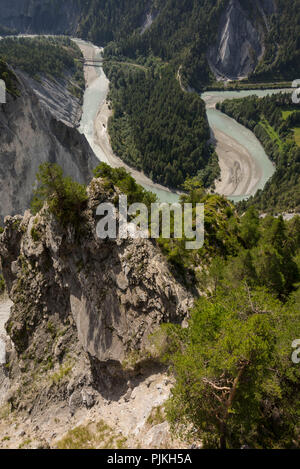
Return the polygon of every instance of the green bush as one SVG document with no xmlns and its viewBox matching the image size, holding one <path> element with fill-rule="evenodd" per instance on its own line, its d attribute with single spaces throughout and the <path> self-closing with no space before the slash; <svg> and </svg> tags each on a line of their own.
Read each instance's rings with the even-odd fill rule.
<svg viewBox="0 0 300 469">
<path fill-rule="evenodd" d="M 295 305 L 290 307 L 284 306 L 262 290 L 250 290 L 245 286 L 235 290 L 218 292 L 212 299 L 202 299 L 196 302 L 186 334 L 182 336 L 180 326 L 178 332 L 181 344 L 176 340 L 177 351 L 168 358 L 173 365 L 176 378 L 176 383 L 166 407 L 168 419 L 176 432 L 181 436 L 189 436 L 202 440 L 205 448 L 239 448 L 245 444 L 254 449 L 264 448 L 272 449 L 299 447 L 299 440 L 297 434 L 300 411 L 299 400 L 293 398 L 299 391 L 299 366 L 294 366 L 290 358 L 292 341 L 299 336 L 300 330 L 299 314 Z"/>
<path fill-rule="evenodd" d="M 101 163 L 95 168 L 94 173 L 95 177 L 103 179 L 119 188 L 121 192 L 128 196 L 128 204 L 137 203 L 143 203 L 149 208 L 151 207 L 151 203 L 155 203 L 157 199 L 156 195 L 146 190 L 141 186 L 137 184 L 133 177 L 123 168 L 112 168 L 105 163 Z"/>
<path fill-rule="evenodd" d="M 0 294 L 3 294 L 5 290 L 6 287 L 3 275 L 1 273 L 0 276 Z"/>
<path fill-rule="evenodd" d="M 87 199 L 86 187 L 78 183 L 73 181 L 68 177 L 64 177 L 62 169 L 57 164 L 44 163 L 40 167 L 37 175 L 38 187 L 35 191 L 31 205 L 33 213 L 36 214 L 43 206 L 45 202 L 47 202 L 49 210 L 55 216 L 62 226 L 70 224 L 78 228 L 82 219 L 82 212 L 86 205 Z"/>
</svg>

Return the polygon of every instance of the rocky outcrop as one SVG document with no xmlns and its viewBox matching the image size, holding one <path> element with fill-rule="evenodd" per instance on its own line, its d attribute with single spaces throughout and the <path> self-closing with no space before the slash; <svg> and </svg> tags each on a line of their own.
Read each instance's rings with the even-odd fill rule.
<svg viewBox="0 0 300 469">
<path fill-rule="evenodd" d="M 222 14 L 220 22 L 217 42 L 208 52 L 208 59 L 212 70 L 217 78 L 226 79 L 236 79 L 247 76 L 253 72 L 264 53 L 264 37 L 265 33 L 268 28 L 268 18 L 275 10 L 274 0 L 257 0 L 249 6 L 240 0 L 230 0 L 225 12 Z"/>
<path fill-rule="evenodd" d="M 3 271 L 10 297 L 14 304 L 6 329 L 16 351 L 9 353 L 10 373 L 12 381 L 11 401 L 16 406 L 28 406 L 30 401 L 39 402 L 42 393 L 46 393 L 45 402 L 51 400 L 56 380 L 65 384 L 55 391 L 55 398 L 63 400 L 77 391 L 69 403 L 73 408 L 82 390 L 86 390 L 84 395 L 90 395 L 89 388 L 116 393 L 113 383 L 124 375 L 124 369 L 132 369 L 139 363 L 147 362 L 149 358 L 149 335 L 163 322 L 181 323 L 187 315 L 192 303 L 192 297 L 170 272 L 167 264 L 157 247 L 149 240 L 142 239 L 114 240 L 99 240 L 96 234 L 96 208 L 101 201 L 115 201 L 116 192 L 112 191 L 107 196 L 107 185 L 97 178 L 89 187 L 89 203 L 83 215 L 81 230 L 63 229 L 48 211 L 46 206 L 36 217 L 27 211 L 24 216 L 6 217 L 5 228 L 0 240 L 0 249 Z M 23 388 L 21 397 L 14 388 L 13 383 L 21 383 L 23 375 L 39 377 L 34 392 Z M 120 380 L 116 390 L 121 394 L 126 389 Z M 64 372 L 69 378 L 64 382 Z"/>
<path fill-rule="evenodd" d="M 167 422 L 163 422 L 163 423 L 156 425 L 149 430 L 146 434 L 143 440 L 143 447 L 146 448 L 157 448 L 164 447 L 164 448 L 168 447 L 168 439 L 170 438 L 169 429 L 170 431 L 169 425 Z"/>
<path fill-rule="evenodd" d="M 56 119 L 64 123 L 70 127 L 79 127 L 82 111 L 82 100 L 74 96 L 70 91 L 69 87 L 72 82 L 72 76 L 68 76 L 68 72 L 66 70 L 63 78 L 50 79 L 43 76 L 40 81 L 35 80 L 24 73 L 18 72 L 22 78 L 36 94 L 41 104 L 47 108 Z"/>
<path fill-rule="evenodd" d="M 142 25 L 140 34 L 142 35 L 151 28 L 152 25 L 155 20 L 158 16 L 159 15 L 159 11 L 156 8 L 152 7 L 152 9 L 146 13 L 146 16 Z"/>
<path fill-rule="evenodd" d="M 10 214 L 23 213 L 29 207 L 37 172 L 40 164 L 44 162 L 58 163 L 63 169 L 65 174 L 82 183 L 86 183 L 90 177 L 92 168 L 96 166 L 98 162 L 85 137 L 70 125 L 66 125 L 55 117 L 54 100 L 48 99 L 48 106 L 45 105 L 33 90 L 31 85 L 23 75 L 17 75 L 20 97 L 14 98 L 8 95 L 7 103 L 0 106 L 0 217 Z"/>
</svg>

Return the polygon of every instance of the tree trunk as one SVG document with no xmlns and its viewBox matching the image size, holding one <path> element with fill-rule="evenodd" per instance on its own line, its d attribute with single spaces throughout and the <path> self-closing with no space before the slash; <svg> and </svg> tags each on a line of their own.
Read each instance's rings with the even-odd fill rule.
<svg viewBox="0 0 300 469">
<path fill-rule="evenodd" d="M 227 449 L 226 436 L 226 425 L 223 421 L 220 426 L 220 449 L 222 450 Z"/>
</svg>

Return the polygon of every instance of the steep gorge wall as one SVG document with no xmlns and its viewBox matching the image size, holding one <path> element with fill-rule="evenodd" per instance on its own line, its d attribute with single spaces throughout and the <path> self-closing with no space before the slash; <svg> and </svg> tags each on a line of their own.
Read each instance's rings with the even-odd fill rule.
<svg viewBox="0 0 300 469">
<path fill-rule="evenodd" d="M 0 12 L 0 25 L 14 29 L 21 33 L 48 34 L 63 34 L 76 35 L 76 33 L 97 43 L 104 44 L 115 38 L 127 38 L 140 22 L 142 34 L 155 22 L 158 11 L 154 6 L 154 2 L 149 2 L 148 7 L 143 4 L 133 9 L 130 1 L 112 7 L 108 2 L 93 1 L 84 3 L 79 0 L 69 0 L 65 2 L 58 0 L 2 0 Z M 276 0 L 224 0 L 222 4 L 223 11 L 220 21 L 217 42 L 207 51 L 201 49 L 201 53 L 207 53 L 210 66 L 215 75 L 220 78 L 234 79 L 246 76 L 253 72 L 264 53 L 264 37 L 267 30 L 270 16 L 276 12 Z M 177 32 L 162 22 L 162 26 L 169 30 L 171 35 Z M 203 14 L 202 9 L 203 5 L 200 1 L 199 10 L 198 14 Z M 167 4 L 167 0 L 161 3 L 162 9 Z M 178 12 L 174 8 L 175 15 L 182 15 Z"/>
<path fill-rule="evenodd" d="M 0 217 L 23 212 L 29 207 L 37 172 L 40 165 L 45 162 L 56 163 L 60 165 L 66 174 L 81 183 L 88 183 L 92 170 L 98 162 L 85 137 L 74 128 L 56 119 L 47 107 L 42 104 L 24 77 L 18 75 L 20 97 L 14 98 L 8 95 L 8 103 L 0 105 Z"/>
<path fill-rule="evenodd" d="M 275 12 L 275 2 L 272 0 L 256 0 L 250 4 L 242 0 L 230 0 L 226 9 L 221 18 L 220 22 L 217 42 L 208 52 L 208 59 L 212 70 L 218 78 L 224 78 L 235 79 L 248 76 L 252 72 L 253 72 L 264 53 L 264 37 L 265 33 L 268 28 L 268 17 Z"/>
</svg>

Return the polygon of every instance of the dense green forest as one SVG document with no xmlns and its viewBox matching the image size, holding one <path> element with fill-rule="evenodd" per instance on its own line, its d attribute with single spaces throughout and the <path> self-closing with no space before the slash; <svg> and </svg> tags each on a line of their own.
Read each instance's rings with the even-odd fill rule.
<svg viewBox="0 0 300 469">
<path fill-rule="evenodd" d="M 131 21 L 126 20 L 126 14 L 117 33 L 113 33 L 110 38 L 113 42 L 106 47 L 106 56 L 119 57 L 128 57 L 140 61 L 152 54 L 172 64 L 176 68 L 182 67 L 182 78 L 184 86 L 188 85 L 196 89 L 201 89 L 214 80 L 206 59 L 207 49 L 214 43 L 218 29 L 220 16 L 228 4 L 228 0 L 213 1 L 203 0 L 160 0 L 152 2 L 152 12 L 155 19 L 151 27 L 141 35 L 141 29 L 137 27 L 144 5 L 140 4 L 141 9 L 135 7 Z M 292 80 L 300 74 L 300 46 L 299 42 L 300 32 L 300 12 L 298 0 L 278 0 L 276 13 L 268 18 L 270 26 L 265 39 L 265 53 L 260 63 L 249 80 L 255 81 L 265 81 Z M 247 10 L 254 21 L 260 21 L 254 16 L 259 14 L 246 0 L 241 0 L 242 7 Z M 97 21 L 95 13 L 92 31 L 89 38 L 97 41 Z M 115 29 L 115 19 L 119 17 L 116 11 L 113 16 L 114 20 L 110 20 L 107 16 L 106 28 L 110 21 Z"/>
<path fill-rule="evenodd" d="M 299 391 L 300 366 L 292 361 L 293 343 L 300 335 L 300 217 L 296 216 L 288 222 L 270 215 L 262 219 L 252 205 L 240 218 L 232 204 L 221 196 L 206 194 L 195 180 L 186 181 L 187 195 L 182 197 L 182 203 L 205 203 L 205 244 L 199 251 L 186 251 L 184 239 L 159 239 L 158 243 L 174 268 L 175 275 L 180 275 L 191 289 L 197 288 L 196 298 L 200 294 L 191 315 L 187 330 L 175 325 L 165 325 L 153 337 L 154 355 L 170 366 L 176 378 L 176 382 L 166 408 L 168 418 L 175 433 L 182 437 L 197 437 L 203 442 L 204 448 L 299 448 L 299 432 L 300 406 L 298 400 L 293 398 Z"/>
<path fill-rule="evenodd" d="M 184 84 L 199 90 L 214 80 L 207 62 L 206 55 L 209 46 L 215 42 L 221 15 L 229 4 L 229 0 L 142 0 L 138 2 L 131 0 L 70 0 L 70 7 L 76 16 L 74 26 L 65 24 L 65 33 L 69 35 L 70 29 L 75 28 L 74 34 L 103 46 L 108 46 L 106 53 L 111 56 L 126 57 L 142 61 L 152 54 L 172 64 L 175 70 L 182 66 L 182 79 Z M 265 54 L 251 78 L 255 81 L 272 81 L 297 78 L 300 71 L 299 43 L 300 31 L 300 12 L 298 0 L 276 0 L 276 13 L 268 16 L 268 28 L 262 25 L 265 31 Z M 56 14 L 60 14 L 60 2 L 53 0 L 41 8 L 36 8 L 37 17 L 32 20 L 43 24 L 43 29 L 51 33 Z M 256 6 L 247 0 L 238 0 L 257 26 L 262 21 L 261 15 Z M 152 13 L 153 23 L 147 30 L 142 29 L 148 13 Z M 0 25 L 0 35 L 14 32 Z"/>
<path fill-rule="evenodd" d="M 196 302 L 187 328 L 166 324 L 150 338 L 155 359 L 169 365 L 174 372 L 175 382 L 167 407 L 167 416 L 175 432 L 182 436 L 198 437 L 206 448 L 299 448 L 299 433 L 300 403 L 295 397 L 299 393 L 300 365 L 292 360 L 293 342 L 300 337 L 300 217 L 295 217 L 288 222 L 271 216 L 261 219 L 253 206 L 241 217 L 236 212 L 234 206 L 223 197 L 206 193 L 195 179 L 185 182 L 187 194 L 182 197 L 181 203 L 205 203 L 205 245 L 197 251 L 185 251 L 183 245 L 184 239 L 158 240 L 158 244 L 171 263 L 175 277 L 185 275 L 186 284 L 195 292 Z M 84 228 L 85 188 L 63 177 L 59 168 L 44 165 L 39 172 L 40 185 L 37 194 L 41 202 L 48 201 L 48 208 L 64 226 L 80 219 Z M 148 206 L 156 199 L 137 185 L 124 169 L 113 169 L 102 163 L 95 171 L 95 177 L 101 177 L 105 188 L 115 194 L 114 187 L 118 187 L 132 200 L 144 201 Z"/>
<path fill-rule="evenodd" d="M 14 68 L 22 70 L 35 79 L 40 80 L 43 75 L 51 79 L 65 77 L 67 72 L 73 84 L 73 90 L 75 94 L 82 95 L 85 85 L 83 70 L 83 64 L 77 60 L 82 57 L 81 52 L 77 45 L 68 38 L 64 37 L 40 37 L 36 38 L 6 38 L 0 41 L 0 56 Z"/>
<path fill-rule="evenodd" d="M 167 407 L 167 414 L 174 430 L 181 436 L 196 435 L 203 441 L 205 448 L 299 448 L 299 401 L 292 398 L 299 392 L 300 367 L 292 362 L 292 342 L 300 336 L 300 216 L 288 222 L 271 216 L 261 219 L 253 206 L 240 218 L 233 206 L 221 196 L 205 194 L 201 188 L 191 186 L 191 192 L 182 198 L 182 202 L 205 202 L 205 244 L 199 252 L 185 251 L 182 240 L 160 240 L 159 243 L 177 272 L 181 272 L 192 285 L 196 284 L 201 297 L 196 303 L 186 331 L 176 326 L 165 325 L 153 340 L 163 361 L 171 365 L 177 380 Z"/>
<path fill-rule="evenodd" d="M 257 81 L 273 81 L 285 79 L 293 80 L 300 76 L 300 9 L 298 0 L 276 0 L 277 14 L 270 17 L 270 27 L 265 39 L 265 52 L 262 61 L 258 65 L 254 73 L 250 79 Z"/>
<path fill-rule="evenodd" d="M 175 68 L 182 65 L 182 78 L 185 85 L 189 84 L 196 88 L 200 88 L 212 78 L 206 59 L 206 52 L 208 47 L 215 39 L 218 28 L 219 16 L 228 0 L 159 0 L 134 2 L 130 0 L 123 0 L 117 3 L 112 0 L 92 0 L 80 23 L 78 33 L 79 35 L 99 44 L 106 45 L 111 42 L 106 50 L 107 56 L 128 57 L 142 60 L 152 54 L 167 62 L 171 61 Z M 148 12 L 152 13 L 155 20 L 150 29 L 141 34 L 142 26 Z"/>
<path fill-rule="evenodd" d="M 300 152 L 299 139 L 300 123 L 298 106 L 292 104 L 290 93 L 281 93 L 261 98 L 251 96 L 243 99 L 227 100 L 218 105 L 219 109 L 253 131 L 262 144 L 267 154 L 276 165 L 276 171 L 272 178 L 268 181 L 263 191 L 259 191 L 255 196 L 250 198 L 248 202 L 240 203 L 241 210 L 250 205 L 256 206 L 259 210 L 281 212 L 289 210 L 300 211 Z"/>
<path fill-rule="evenodd" d="M 109 124 L 109 131 L 114 152 L 128 164 L 142 171 L 156 182 L 175 188 L 181 186 L 186 178 L 198 175 L 199 180 L 206 186 L 212 185 L 219 174 L 219 168 L 217 158 L 211 145 L 207 143 L 210 137 L 210 133 L 205 111 L 205 104 L 196 93 L 186 93 L 181 90 L 179 83 L 170 67 L 155 65 L 148 63 L 149 67 L 145 69 L 132 67 L 112 65 L 106 65 L 105 70 L 111 82 L 109 98 L 111 100 L 114 112 Z"/>
<path fill-rule="evenodd" d="M 184 0 L 166 0 L 153 3 L 153 14 L 159 12 L 150 29 L 141 34 L 140 28 L 129 36 L 122 36 L 106 47 L 105 51 L 106 57 L 121 57 L 126 56 L 141 61 L 150 55 L 157 56 L 166 62 L 170 62 L 176 72 L 181 65 L 182 82 L 184 86 L 189 85 L 194 88 L 200 89 L 213 79 L 206 57 L 206 51 L 216 38 L 220 15 L 228 0 L 212 1 L 203 0 L 199 1 Z"/>
<path fill-rule="evenodd" d="M 118 3 L 114 0 L 91 0 L 87 2 L 83 0 L 76 0 L 82 8 L 82 14 L 78 29 L 78 36 L 85 38 L 102 46 L 114 40 L 119 40 L 129 35 L 142 24 L 149 4 L 149 0 L 139 0 L 138 2 L 131 0 L 118 0 Z"/>
</svg>

